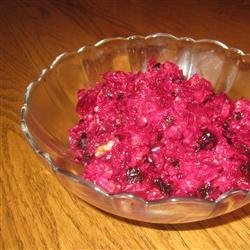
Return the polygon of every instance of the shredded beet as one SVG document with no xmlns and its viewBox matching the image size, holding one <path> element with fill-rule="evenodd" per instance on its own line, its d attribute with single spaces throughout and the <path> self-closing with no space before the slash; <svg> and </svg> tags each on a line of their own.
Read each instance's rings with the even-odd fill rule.
<svg viewBox="0 0 250 250">
<path fill-rule="evenodd" d="M 146 72 L 128 73 L 119 71 L 105 73 L 101 82 L 96 84 L 95 88 L 89 90 L 83 89 L 78 91 L 78 103 L 76 109 L 80 117 L 79 123 L 70 129 L 69 137 L 70 145 L 76 161 L 83 165 L 83 177 L 99 186 L 111 194 L 126 192 L 138 195 L 146 200 L 157 200 L 169 197 L 196 197 L 214 201 L 224 192 L 234 189 L 250 190 L 249 164 L 250 152 L 250 102 L 243 99 L 234 102 L 224 93 L 214 93 L 210 82 L 196 74 L 189 79 L 185 79 L 180 69 L 175 64 L 168 62 L 161 64 L 150 61 Z"/>
</svg>

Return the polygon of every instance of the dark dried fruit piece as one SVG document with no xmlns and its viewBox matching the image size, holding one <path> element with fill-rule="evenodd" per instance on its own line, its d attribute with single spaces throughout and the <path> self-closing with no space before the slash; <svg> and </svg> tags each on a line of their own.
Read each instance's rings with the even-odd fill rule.
<svg viewBox="0 0 250 250">
<path fill-rule="evenodd" d="M 126 173 L 127 179 L 127 181 L 133 183 L 137 182 L 141 182 L 143 179 L 143 177 L 139 168 L 129 168 Z"/>
<path fill-rule="evenodd" d="M 156 63 L 153 67 L 154 68 L 158 68 L 156 69 L 160 68 L 161 64 L 160 63 Z"/>
<path fill-rule="evenodd" d="M 239 121 L 243 118 L 243 114 L 240 112 L 236 112 L 235 111 L 234 116 L 237 121 Z"/>
<path fill-rule="evenodd" d="M 204 150 L 208 150 L 212 149 L 216 146 L 217 142 L 217 138 L 210 130 L 206 129 L 202 131 L 202 135 L 200 137 L 197 142 L 198 146 L 198 149 Z"/>
<path fill-rule="evenodd" d="M 164 193 L 168 195 L 170 195 L 172 191 L 173 187 L 172 189 L 172 184 L 170 183 L 166 183 L 161 179 L 163 178 L 158 178 L 154 180 L 154 183 L 159 190 Z"/>
<path fill-rule="evenodd" d="M 204 198 L 208 198 L 210 193 L 212 190 L 211 184 L 210 183 L 206 183 L 205 185 L 201 187 L 198 191 L 201 197 Z"/>
<path fill-rule="evenodd" d="M 85 149 L 87 146 L 87 134 L 85 133 L 83 133 L 80 138 L 78 145 L 81 149 Z"/>
<path fill-rule="evenodd" d="M 232 145 L 232 139 L 228 137 L 226 137 L 227 143 L 230 145 Z"/>
</svg>

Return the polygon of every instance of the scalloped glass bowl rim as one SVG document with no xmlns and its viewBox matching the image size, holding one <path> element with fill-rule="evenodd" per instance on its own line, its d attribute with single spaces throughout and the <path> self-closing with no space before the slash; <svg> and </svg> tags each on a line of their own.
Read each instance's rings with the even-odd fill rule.
<svg viewBox="0 0 250 250">
<path fill-rule="evenodd" d="M 100 187 L 80 177 L 60 168 L 60 167 L 55 164 L 51 156 L 47 152 L 43 152 L 37 145 L 37 144 L 29 130 L 25 119 L 28 108 L 29 97 L 33 87 L 41 81 L 47 73 L 55 67 L 59 63 L 62 58 L 76 54 L 82 52 L 89 47 L 98 47 L 105 43 L 116 40 L 129 40 L 140 39 L 145 40 L 156 37 L 161 36 L 175 40 L 182 41 L 186 41 L 194 43 L 202 43 L 206 42 L 216 44 L 224 49 L 229 50 L 241 56 L 250 56 L 250 53 L 245 53 L 241 50 L 237 48 L 229 47 L 223 43 L 219 41 L 210 39 L 202 39 L 196 40 L 192 38 L 188 37 L 177 37 L 173 35 L 165 33 L 157 33 L 146 36 L 134 35 L 127 37 L 119 37 L 102 39 L 94 44 L 90 45 L 86 45 L 81 47 L 77 50 L 69 52 L 64 52 L 57 56 L 48 67 L 43 69 L 37 79 L 29 83 L 25 91 L 24 98 L 24 102 L 21 108 L 21 129 L 26 139 L 29 143 L 35 152 L 47 162 L 51 168 L 53 172 L 59 172 L 69 178 L 83 185 L 87 185 L 89 187 L 105 196 L 115 199 L 116 198 L 124 198 L 135 199 L 140 202 L 147 204 L 160 204 L 169 202 L 173 203 L 179 201 L 195 201 L 210 204 L 215 204 L 220 202 L 228 197 L 237 193 L 246 195 L 250 195 L 250 191 L 246 191 L 238 189 L 231 190 L 220 195 L 215 201 L 211 201 L 197 198 L 187 197 L 175 197 L 167 198 L 159 200 L 151 201 L 147 201 L 140 197 L 136 195 L 129 193 L 124 192 L 116 194 L 110 194 L 108 193 Z"/>
</svg>

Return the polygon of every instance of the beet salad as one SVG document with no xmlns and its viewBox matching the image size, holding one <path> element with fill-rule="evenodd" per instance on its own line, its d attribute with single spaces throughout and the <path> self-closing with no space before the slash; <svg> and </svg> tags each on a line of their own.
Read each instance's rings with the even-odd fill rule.
<svg viewBox="0 0 250 250">
<path fill-rule="evenodd" d="M 101 81 L 92 89 L 82 89 L 78 91 L 78 101 L 76 110 L 80 117 L 79 122 L 69 131 L 69 142 L 76 161 L 82 164 L 82 177 L 87 180 L 99 186 L 110 194 L 125 192 L 134 194 L 148 201 L 161 199 L 169 197 L 195 197 L 214 201 L 224 192 L 234 189 L 250 190 L 250 101 L 242 99 L 235 101 L 231 100 L 225 93 L 214 93 L 211 83 L 197 74 L 193 75 L 190 79 L 186 79 L 178 66 L 170 62 L 156 63 L 152 60 L 148 64 L 146 72 L 128 73 L 120 71 L 105 73 Z"/>
</svg>

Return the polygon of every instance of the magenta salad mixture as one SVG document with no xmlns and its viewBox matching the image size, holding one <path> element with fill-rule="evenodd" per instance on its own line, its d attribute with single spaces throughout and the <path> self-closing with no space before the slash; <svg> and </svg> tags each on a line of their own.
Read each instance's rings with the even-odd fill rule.
<svg viewBox="0 0 250 250">
<path fill-rule="evenodd" d="M 168 197 L 196 197 L 214 201 L 224 192 L 234 189 L 250 190 L 250 101 L 242 99 L 233 102 L 225 93 L 215 94 L 210 82 L 196 74 L 188 80 L 184 77 L 181 70 L 175 64 L 168 62 L 161 64 L 150 61 L 146 72 L 128 73 L 119 71 L 105 73 L 101 82 L 96 84 L 96 88 L 87 90 L 83 89 L 78 91 L 78 102 L 76 110 L 80 117 L 79 123 L 70 129 L 69 140 L 76 161 L 82 164 L 83 168 L 82 177 L 87 180 L 99 186 L 111 194 L 125 192 L 134 194 L 146 200 L 157 200 Z"/>
</svg>

